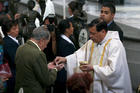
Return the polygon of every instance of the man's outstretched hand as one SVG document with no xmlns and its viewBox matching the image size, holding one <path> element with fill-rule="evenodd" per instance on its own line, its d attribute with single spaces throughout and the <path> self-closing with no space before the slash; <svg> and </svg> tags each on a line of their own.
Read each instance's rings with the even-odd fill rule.
<svg viewBox="0 0 140 93">
<path fill-rule="evenodd" d="M 66 61 L 67 61 L 65 57 L 56 57 L 54 61 L 56 65 L 63 64 L 61 63 L 66 63 Z"/>
</svg>

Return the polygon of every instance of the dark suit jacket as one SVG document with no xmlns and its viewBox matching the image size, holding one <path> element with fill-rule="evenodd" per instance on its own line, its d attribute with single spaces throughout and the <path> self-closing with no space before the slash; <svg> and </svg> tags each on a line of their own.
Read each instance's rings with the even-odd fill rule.
<svg viewBox="0 0 140 93">
<path fill-rule="evenodd" d="M 58 42 L 57 55 L 60 56 L 64 57 L 69 55 L 75 52 L 76 49 L 73 44 L 72 44 L 60 37 Z M 57 77 L 57 78 L 56 82 L 61 83 L 65 83 L 67 78 L 66 76 L 66 72 L 64 68 L 62 70 L 58 72 Z"/>
<path fill-rule="evenodd" d="M 19 46 L 17 42 L 16 42 L 8 36 L 5 36 L 3 40 L 4 42 L 4 46 L 3 44 L 4 48 L 4 57 L 7 61 L 8 60 L 9 65 L 12 73 L 12 77 L 10 78 L 9 79 L 8 81 L 7 79 L 7 92 L 10 93 L 14 93 L 15 83 L 15 75 L 16 71 L 15 66 L 15 59 L 16 51 Z"/>
<path fill-rule="evenodd" d="M 57 53 L 58 56 L 63 56 L 64 57 L 69 55 L 73 53 L 74 53 L 75 49 L 76 50 L 75 46 L 64 39 L 60 37 L 58 42 Z"/>
<path fill-rule="evenodd" d="M 19 46 L 19 44 L 18 44 L 12 39 L 8 36 L 5 36 L 3 40 L 4 42 L 4 57 L 8 60 L 10 68 L 11 68 L 12 72 L 12 73 L 15 77 L 15 59 L 16 51 Z"/>
<path fill-rule="evenodd" d="M 113 21 L 108 27 L 108 30 L 117 31 L 118 31 L 119 35 L 121 41 L 123 41 L 124 37 L 123 36 L 123 32 L 121 28 Z"/>
<path fill-rule="evenodd" d="M 18 48 L 17 51 L 15 60 L 16 64 L 16 93 L 18 93 L 19 88 L 22 87 L 23 87 L 24 91 L 24 93 L 45 93 L 45 91 L 46 87 L 52 84 L 53 84 L 56 79 L 57 71 L 53 69 L 54 70 L 48 70 L 46 57 L 44 53 L 38 49 L 38 47 L 32 42 L 30 41 L 26 41 L 28 42 Z"/>
</svg>

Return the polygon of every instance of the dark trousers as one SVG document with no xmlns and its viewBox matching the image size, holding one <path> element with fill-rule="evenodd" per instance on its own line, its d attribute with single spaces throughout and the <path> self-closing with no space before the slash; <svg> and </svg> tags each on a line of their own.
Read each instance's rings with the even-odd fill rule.
<svg viewBox="0 0 140 93">
<path fill-rule="evenodd" d="M 66 83 L 56 83 L 54 87 L 54 92 L 52 93 L 66 93 Z"/>
<path fill-rule="evenodd" d="M 14 93 L 15 85 L 15 77 L 13 77 L 9 78 L 9 80 L 7 82 L 7 93 Z"/>
</svg>

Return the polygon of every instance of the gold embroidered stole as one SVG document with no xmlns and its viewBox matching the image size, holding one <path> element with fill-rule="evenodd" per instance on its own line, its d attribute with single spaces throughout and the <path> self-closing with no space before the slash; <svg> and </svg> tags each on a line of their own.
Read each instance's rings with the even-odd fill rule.
<svg viewBox="0 0 140 93">
<path fill-rule="evenodd" d="M 112 39 L 109 39 L 105 44 L 104 48 L 103 49 L 102 54 L 100 59 L 99 66 L 103 66 L 103 60 L 106 48 L 109 43 Z M 92 62 L 92 57 L 94 50 L 94 43 L 92 43 L 91 51 L 89 59 L 88 63 L 89 61 L 89 65 L 90 64 L 94 65 L 94 62 Z M 95 56 L 96 56 L 96 55 L 95 54 Z M 97 63 L 98 65 L 98 62 Z"/>
<path fill-rule="evenodd" d="M 103 49 L 102 54 L 100 60 L 99 66 L 103 66 L 103 58 L 105 53 L 106 47 L 109 43 L 111 40 L 110 38 L 106 43 Z M 94 50 L 94 43 L 92 43 L 91 51 L 89 59 L 88 63 L 89 61 L 89 64 L 94 65 L 98 64 L 98 62 L 94 62 L 96 63 L 92 62 L 92 57 Z M 94 86 L 93 82 L 90 89 L 90 93 L 93 93 L 93 84 Z M 93 56 L 96 56 L 95 61 L 98 61 L 98 55 L 99 57 L 98 53 L 95 54 L 98 54 Z M 94 79 L 94 71 L 91 71 L 90 73 L 93 77 Z M 98 52 L 98 50 L 94 51 L 97 52 Z"/>
<path fill-rule="evenodd" d="M 91 64 L 92 57 L 94 50 L 94 43 L 92 42 L 91 52 L 90 55 L 89 59 L 88 64 Z M 90 87 L 90 93 L 93 93 L 93 82 Z M 94 72 L 92 70 L 90 73 L 93 78 L 94 76 Z"/>
<path fill-rule="evenodd" d="M 109 39 L 105 44 L 103 49 L 101 57 L 100 56 L 98 49 L 98 47 L 95 51 L 95 45 L 93 41 L 92 44 L 92 45 L 90 49 L 91 50 L 89 58 L 89 61 L 87 57 L 88 53 L 87 54 L 88 48 L 88 44 L 86 45 L 85 50 L 85 58 L 83 59 L 86 59 L 82 61 L 88 61 L 88 64 L 91 64 L 93 66 L 94 65 L 98 65 L 98 63 L 100 67 L 103 66 L 103 60 L 106 49 L 107 46 L 112 39 Z M 77 66 L 74 70 L 74 72 L 82 72 L 80 69 L 78 64 L 80 63 L 78 62 L 77 61 Z M 90 93 L 93 93 L 93 82 L 90 89 Z M 94 79 L 94 72 L 92 71 L 90 72 L 89 72 L 92 76 Z M 94 58 L 93 57 L 93 53 L 95 53 Z"/>
<path fill-rule="evenodd" d="M 99 66 L 101 66 L 99 67 L 103 66 L 103 58 L 105 53 L 106 47 L 112 39 L 109 39 L 105 45 L 102 53 Z"/>
</svg>

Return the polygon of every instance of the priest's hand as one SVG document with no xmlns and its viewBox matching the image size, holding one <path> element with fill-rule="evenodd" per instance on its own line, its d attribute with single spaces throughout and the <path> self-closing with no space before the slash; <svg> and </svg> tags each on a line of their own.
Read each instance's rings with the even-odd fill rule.
<svg viewBox="0 0 140 93">
<path fill-rule="evenodd" d="M 64 64 L 62 64 L 56 65 L 55 62 L 50 62 L 48 65 L 48 69 L 52 69 L 61 70 L 64 66 Z"/>
<path fill-rule="evenodd" d="M 56 65 L 64 63 L 66 63 L 66 61 L 67 61 L 65 57 L 56 57 L 54 61 Z"/>
<path fill-rule="evenodd" d="M 64 64 L 60 64 L 56 66 L 56 68 L 59 72 L 63 67 L 64 69 Z"/>
<path fill-rule="evenodd" d="M 93 66 L 88 64 L 84 64 L 80 66 L 80 69 L 84 72 L 88 72 L 93 71 Z"/>
</svg>

